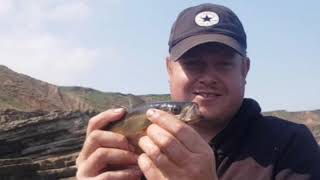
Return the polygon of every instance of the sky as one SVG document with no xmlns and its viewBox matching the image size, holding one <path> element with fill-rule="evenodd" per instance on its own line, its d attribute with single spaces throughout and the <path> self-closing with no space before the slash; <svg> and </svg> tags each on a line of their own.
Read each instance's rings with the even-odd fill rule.
<svg viewBox="0 0 320 180">
<path fill-rule="evenodd" d="M 168 40 L 171 27 L 179 12 L 188 7 L 206 2 L 210 2 L 224 5 L 232 9 L 240 18 L 247 34 L 248 50 L 248 55 L 251 60 L 251 68 L 247 78 L 246 97 L 253 98 L 259 102 L 263 111 L 278 110 L 298 111 L 320 109 L 320 59 L 318 55 L 320 51 L 320 10 L 320 1 L 312 0 L 305 1 L 285 0 L 255 1 L 251 0 L 243 1 L 236 0 L 214 1 L 186 0 L 163 0 L 159 1 L 141 0 L 134 1 L 114 0 L 0 0 L 0 64 L 7 66 L 13 70 L 50 83 L 62 86 L 81 86 L 93 88 L 105 92 L 115 92 L 139 94 L 165 94 L 169 93 L 165 59 L 168 54 Z"/>
</svg>

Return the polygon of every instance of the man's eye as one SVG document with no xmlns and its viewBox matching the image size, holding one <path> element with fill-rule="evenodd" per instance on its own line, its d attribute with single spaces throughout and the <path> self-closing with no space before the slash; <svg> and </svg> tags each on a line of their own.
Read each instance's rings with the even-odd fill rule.
<svg viewBox="0 0 320 180">
<path fill-rule="evenodd" d="M 221 64 L 224 66 L 231 66 L 233 64 L 230 62 L 222 62 Z"/>
<path fill-rule="evenodd" d="M 222 61 L 224 62 L 219 62 L 217 65 L 222 68 L 232 68 L 234 64 L 234 63 L 227 61 Z"/>
</svg>

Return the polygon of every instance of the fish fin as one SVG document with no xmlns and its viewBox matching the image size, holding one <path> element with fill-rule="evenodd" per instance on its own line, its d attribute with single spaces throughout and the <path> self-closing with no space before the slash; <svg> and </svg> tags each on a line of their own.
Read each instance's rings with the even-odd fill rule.
<svg viewBox="0 0 320 180">
<path fill-rule="evenodd" d="M 145 101 L 139 97 L 132 94 L 129 94 L 127 95 L 128 99 L 129 108 L 133 108 L 139 105 L 147 103 Z"/>
</svg>

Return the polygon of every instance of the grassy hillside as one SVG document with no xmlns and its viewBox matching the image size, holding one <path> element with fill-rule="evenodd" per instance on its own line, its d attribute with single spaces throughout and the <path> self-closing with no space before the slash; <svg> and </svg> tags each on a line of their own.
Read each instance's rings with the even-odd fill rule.
<svg viewBox="0 0 320 180">
<path fill-rule="evenodd" d="M 61 87 L 38 80 L 23 74 L 17 73 L 4 66 L 0 66 L 0 109 L 14 109 L 24 111 L 30 111 L 39 109 L 48 111 L 59 110 L 78 110 L 85 111 L 89 110 L 102 111 L 111 107 L 120 106 L 128 106 L 136 101 L 137 97 L 131 94 L 126 94 L 110 92 L 103 92 L 89 88 L 79 87 Z M 170 99 L 168 95 L 143 95 L 140 97 L 149 102 L 152 101 L 161 101 Z"/>
</svg>

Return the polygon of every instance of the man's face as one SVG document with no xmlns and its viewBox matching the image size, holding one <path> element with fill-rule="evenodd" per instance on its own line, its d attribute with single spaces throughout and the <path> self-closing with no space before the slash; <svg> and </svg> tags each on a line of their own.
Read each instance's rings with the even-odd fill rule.
<svg viewBox="0 0 320 180">
<path fill-rule="evenodd" d="M 167 61 L 167 68 L 169 76 L 171 96 L 174 101 L 191 101 L 196 103 L 199 105 L 200 111 L 205 118 L 215 123 L 220 124 L 225 122 L 231 119 L 240 107 L 244 96 L 245 80 L 249 67 L 249 60 L 241 56 L 229 47 L 215 43 L 207 43 L 193 48 L 186 53 L 177 61 L 173 61 L 168 58 Z"/>
</svg>

